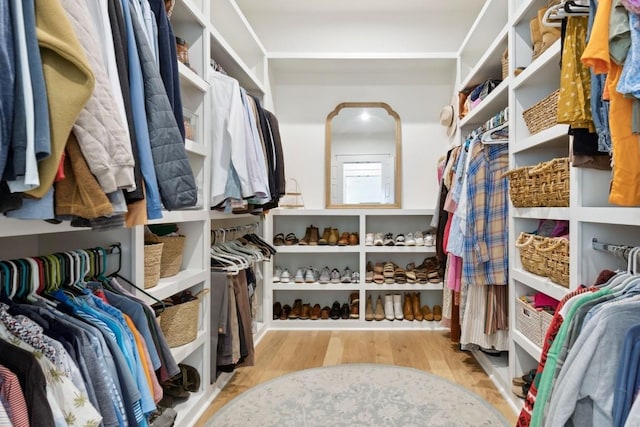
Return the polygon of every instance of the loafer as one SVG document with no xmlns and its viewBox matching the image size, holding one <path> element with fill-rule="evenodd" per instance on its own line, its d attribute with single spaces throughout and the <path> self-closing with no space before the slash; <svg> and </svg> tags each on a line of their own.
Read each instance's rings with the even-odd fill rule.
<svg viewBox="0 0 640 427">
<path fill-rule="evenodd" d="M 346 303 L 344 303 L 341 308 L 341 319 L 349 319 L 351 314 L 351 310 L 348 304 Z"/>
<path fill-rule="evenodd" d="M 331 310 L 330 311 L 330 315 L 331 319 L 335 320 L 340 319 L 340 315 L 341 315 L 340 309 L 341 307 L 339 302 L 337 301 L 335 301 L 332 306 Z"/>
</svg>

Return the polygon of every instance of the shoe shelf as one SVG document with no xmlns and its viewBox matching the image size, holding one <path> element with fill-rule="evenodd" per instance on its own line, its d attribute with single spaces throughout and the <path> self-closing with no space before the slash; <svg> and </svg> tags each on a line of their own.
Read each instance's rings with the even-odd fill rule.
<svg viewBox="0 0 640 427">
<path fill-rule="evenodd" d="M 396 291 L 435 291 L 442 290 L 444 286 L 442 282 L 440 283 L 416 284 L 399 284 L 395 283 L 391 284 L 385 284 L 365 283 L 361 285 L 361 289 L 363 289 L 366 291 L 383 291 L 387 292 Z"/>
<path fill-rule="evenodd" d="M 351 300 L 351 295 L 356 293 L 359 299 L 357 319 L 320 321 L 306 320 L 275 320 L 270 316 L 266 316 L 268 327 L 278 329 L 438 329 L 440 322 L 396 321 L 365 321 L 367 297 L 385 294 L 419 293 L 421 300 L 430 306 L 441 304 L 441 294 L 437 292 L 443 289 L 442 283 L 413 284 L 408 283 L 378 284 L 365 282 L 367 264 L 385 263 L 390 262 L 402 267 L 411 263 L 419 266 L 424 259 L 435 255 L 435 246 L 369 246 L 365 245 L 367 234 L 392 234 L 395 240 L 399 234 L 406 236 L 419 232 L 425 235 L 431 231 L 429 226 L 434 210 L 397 210 L 377 209 L 371 210 L 343 209 L 337 210 L 314 209 L 286 210 L 275 209 L 267 216 L 265 222 L 265 240 L 272 243 L 277 235 L 283 235 L 285 243 L 287 234 L 292 233 L 299 239 L 303 239 L 310 227 L 317 228 L 318 237 L 322 237 L 326 228 L 337 228 L 340 236 L 345 232 L 358 234 L 359 240 L 357 245 L 338 246 L 334 245 L 279 245 L 270 269 L 265 274 L 265 309 L 270 309 L 277 302 L 290 305 L 296 299 L 302 299 L 306 303 L 331 306 L 333 301 L 345 302 Z M 360 274 L 360 283 L 292 283 L 272 282 L 277 268 L 287 269 L 292 280 L 297 269 L 312 267 L 319 271 L 325 266 L 338 269 L 342 274 L 345 267 Z"/>
<path fill-rule="evenodd" d="M 369 253 L 428 253 L 435 253 L 436 251 L 435 246 L 365 246 L 364 252 Z"/>
<path fill-rule="evenodd" d="M 277 252 L 280 253 L 356 253 L 360 252 L 360 246 L 341 246 L 319 245 L 306 245 L 308 246 L 293 245 L 289 246 L 285 245 L 275 246 Z"/>
<path fill-rule="evenodd" d="M 352 291 L 356 291 L 360 289 L 361 284 L 351 283 L 326 284 L 316 283 L 276 283 L 278 282 L 272 284 L 272 290 L 277 291 Z"/>
</svg>

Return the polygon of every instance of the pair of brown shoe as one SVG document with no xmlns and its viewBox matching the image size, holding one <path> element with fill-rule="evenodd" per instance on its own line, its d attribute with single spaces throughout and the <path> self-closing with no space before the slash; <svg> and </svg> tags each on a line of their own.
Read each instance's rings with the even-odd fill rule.
<svg viewBox="0 0 640 427">
<path fill-rule="evenodd" d="M 359 243 L 359 237 L 357 232 L 344 232 L 340 235 L 340 231 L 336 228 L 326 227 L 323 232 L 317 243 L 319 245 L 328 245 L 332 246 L 339 245 L 337 246 L 358 245 Z"/>
<path fill-rule="evenodd" d="M 439 305 L 434 305 L 432 310 L 426 305 L 424 305 L 421 309 L 421 310 L 424 320 L 429 321 L 441 321 L 442 319 L 442 307 Z"/>
</svg>

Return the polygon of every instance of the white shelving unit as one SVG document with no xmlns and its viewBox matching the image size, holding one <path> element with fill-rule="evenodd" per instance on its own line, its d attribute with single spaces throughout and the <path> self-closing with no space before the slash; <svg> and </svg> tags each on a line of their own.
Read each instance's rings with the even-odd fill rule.
<svg viewBox="0 0 640 427">
<path fill-rule="evenodd" d="M 433 210 L 367 210 L 341 209 L 337 210 L 311 209 L 290 210 L 276 209 L 267 217 L 265 224 L 265 238 L 270 242 L 277 233 L 294 233 L 299 239 L 303 237 L 307 227 L 312 225 L 319 228 L 320 236 L 326 226 L 336 228 L 340 231 L 359 232 L 360 244 L 356 246 L 278 246 L 273 265 L 287 268 L 293 275 L 297 268 L 313 266 L 320 271 L 325 265 L 343 271 L 345 267 L 360 272 L 360 283 L 321 284 L 317 283 L 273 283 L 273 271 L 265 271 L 265 311 L 268 329 L 417 329 L 432 330 L 441 329 L 440 322 L 428 321 L 364 321 L 367 297 L 371 296 L 374 309 L 378 295 L 420 292 L 422 305 L 441 304 L 442 283 L 430 284 L 385 284 L 365 283 L 366 262 L 378 262 L 391 261 L 403 267 L 410 262 L 420 265 L 425 258 L 435 256 L 435 248 L 422 246 L 365 246 L 366 232 L 379 232 L 396 234 L 428 230 Z M 346 320 L 273 320 L 271 309 L 275 301 L 291 305 L 296 298 L 302 298 L 303 302 L 331 307 L 333 301 L 348 302 L 349 295 L 354 292 L 359 294 L 359 318 Z"/>
<path fill-rule="evenodd" d="M 210 154 L 209 122 L 206 118 L 210 114 L 208 101 L 211 88 L 206 80 L 206 72 L 211 58 L 221 64 L 231 76 L 235 77 L 249 90 L 260 97 L 264 96 L 266 54 L 249 25 L 235 28 L 233 34 L 218 26 L 225 23 L 218 16 L 215 22 L 213 8 L 224 7 L 224 16 L 233 24 L 244 19 L 234 0 L 216 1 L 213 7 L 208 0 L 177 0 L 171 18 L 171 22 L 175 35 L 187 41 L 189 48 L 189 67 L 178 62 L 178 69 L 184 109 L 198 117 L 194 127 L 194 138 L 186 141 L 185 146 L 198 188 L 198 205 L 191 209 L 176 211 L 163 211 L 163 219 L 149 221 L 150 224 L 176 223 L 186 240 L 182 264 L 179 272 L 174 276 L 161 279 L 155 287 L 146 289 L 147 293 L 160 300 L 185 290 L 195 293 L 210 288 L 210 230 L 222 224 L 246 221 L 248 216 L 217 213 L 209 210 Z M 94 232 L 88 229 L 71 227 L 68 222 L 55 225 L 40 221 L 18 220 L 0 217 L 0 260 L 40 255 L 80 248 L 106 247 L 119 242 L 122 250 L 120 274 L 141 287 L 144 282 L 144 231 L 142 226 L 131 229 L 124 228 L 105 232 Z M 232 374 L 224 374 L 212 379 L 209 360 L 216 349 L 211 349 L 209 342 L 210 308 L 209 297 L 201 298 L 200 316 L 196 340 L 171 350 L 176 361 L 194 366 L 202 376 L 200 389 L 176 407 L 178 414 L 176 426 L 192 426 L 226 383 L 232 378 Z M 107 272 L 115 271 L 117 261 L 111 255 L 108 259 Z M 261 313 L 256 339 L 260 338 L 265 331 Z M 140 297 L 149 302 L 153 300 L 140 292 Z M 239 36 L 241 32 L 252 37 Z"/>
</svg>

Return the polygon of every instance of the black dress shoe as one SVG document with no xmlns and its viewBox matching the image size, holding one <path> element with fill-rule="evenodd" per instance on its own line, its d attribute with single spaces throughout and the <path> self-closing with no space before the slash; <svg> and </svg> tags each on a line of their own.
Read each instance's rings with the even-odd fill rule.
<svg viewBox="0 0 640 427">
<path fill-rule="evenodd" d="M 350 317 L 350 310 L 351 312 L 349 305 L 346 303 L 345 302 L 342 306 L 341 311 L 341 319 L 349 319 Z"/>
<path fill-rule="evenodd" d="M 337 301 L 335 301 L 332 306 L 330 313 L 330 317 L 335 320 L 340 319 L 341 315 L 340 310 L 340 303 Z"/>
</svg>

